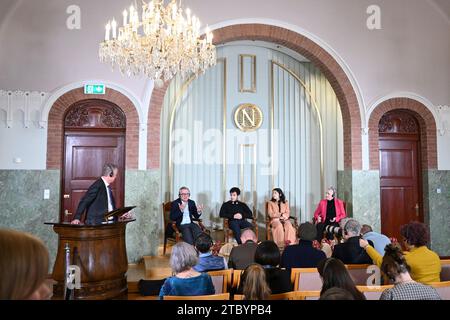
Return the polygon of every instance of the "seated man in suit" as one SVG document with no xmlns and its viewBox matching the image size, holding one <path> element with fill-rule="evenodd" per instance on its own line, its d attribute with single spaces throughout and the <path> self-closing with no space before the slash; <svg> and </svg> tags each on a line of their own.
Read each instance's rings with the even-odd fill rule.
<svg viewBox="0 0 450 320">
<path fill-rule="evenodd" d="M 344 243 L 339 244 L 335 246 L 332 256 L 334 258 L 340 259 L 344 264 L 372 264 L 372 260 L 363 248 L 360 247 L 359 243 L 361 227 L 361 224 L 357 221 L 353 219 L 348 219 L 343 228 Z M 368 242 L 373 246 L 372 240 Z"/>
<path fill-rule="evenodd" d="M 195 202 L 189 199 L 190 197 L 190 192 L 189 188 L 185 187 L 181 187 L 179 190 L 179 198 L 173 201 L 171 205 L 170 216 L 171 221 L 175 221 L 178 228 L 182 232 L 183 241 L 193 245 L 195 240 L 198 235 L 202 232 L 200 228 L 194 221 L 199 218 L 202 213 L 203 207 L 201 204 L 198 208 Z"/>
<path fill-rule="evenodd" d="M 71 223 L 74 224 L 80 224 L 81 215 L 86 211 L 87 213 L 86 224 L 94 225 L 104 223 L 104 214 L 116 209 L 116 205 L 112 190 L 110 185 L 115 181 L 118 173 L 118 166 L 109 163 L 104 165 L 102 172 L 102 176 L 91 185 L 79 203 L 75 216 Z M 127 218 L 131 217 L 131 211 L 121 216 L 121 218 Z"/>
<path fill-rule="evenodd" d="M 236 240 L 238 244 L 241 244 L 241 229 L 252 228 L 252 224 L 249 223 L 246 219 L 252 218 L 252 212 L 248 206 L 243 202 L 239 201 L 238 198 L 240 194 L 240 189 L 236 187 L 230 188 L 230 196 L 231 200 L 222 204 L 220 211 L 220 218 L 229 218 L 229 226 L 233 233 Z"/>
<path fill-rule="evenodd" d="M 250 229 L 245 229 L 241 235 L 241 245 L 237 246 L 232 249 L 230 254 L 228 263 L 228 267 L 239 270 L 244 270 L 250 264 L 254 263 L 254 258 L 257 246 L 257 239 L 255 233 Z"/>
<path fill-rule="evenodd" d="M 289 269 L 294 268 L 316 268 L 321 260 L 327 259 L 324 252 L 320 250 L 313 247 L 313 242 L 316 238 L 317 231 L 315 226 L 309 222 L 305 222 L 300 225 L 298 229 L 299 243 L 294 245 L 287 246 L 282 254 L 280 267 Z"/>
</svg>

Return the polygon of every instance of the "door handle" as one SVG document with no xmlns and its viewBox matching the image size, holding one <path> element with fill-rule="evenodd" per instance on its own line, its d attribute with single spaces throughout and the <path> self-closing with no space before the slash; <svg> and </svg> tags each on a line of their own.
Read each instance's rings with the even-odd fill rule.
<svg viewBox="0 0 450 320">
<path fill-rule="evenodd" d="M 417 202 L 415 206 L 416 216 L 419 217 L 419 205 Z"/>
</svg>

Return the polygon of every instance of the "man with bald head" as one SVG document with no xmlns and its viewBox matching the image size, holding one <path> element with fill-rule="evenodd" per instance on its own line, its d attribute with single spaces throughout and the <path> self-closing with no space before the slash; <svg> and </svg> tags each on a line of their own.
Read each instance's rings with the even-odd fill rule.
<svg viewBox="0 0 450 320">
<path fill-rule="evenodd" d="M 234 269 L 243 270 L 250 264 L 254 262 L 254 258 L 257 245 L 257 239 L 255 233 L 250 229 L 245 229 L 241 234 L 240 241 L 241 239 L 242 244 L 232 249 L 229 258 L 228 267 Z"/>
</svg>

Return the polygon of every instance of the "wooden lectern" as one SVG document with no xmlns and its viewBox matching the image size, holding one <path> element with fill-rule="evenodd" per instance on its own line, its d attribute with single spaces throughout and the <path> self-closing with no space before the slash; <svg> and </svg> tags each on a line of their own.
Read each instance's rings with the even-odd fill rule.
<svg viewBox="0 0 450 320">
<path fill-rule="evenodd" d="M 78 266 L 80 271 L 81 279 L 81 288 L 73 290 L 73 299 L 78 300 L 124 299 L 127 297 L 127 279 L 126 274 L 128 267 L 125 238 L 126 224 L 135 220 L 126 220 L 115 223 L 96 225 L 73 225 L 69 223 L 46 223 L 53 226 L 54 231 L 58 234 L 58 249 L 53 271 L 53 280 L 57 282 L 53 287 L 54 299 L 64 299 L 66 290 L 66 256 L 65 252 L 67 243 L 70 250 L 70 264 Z"/>
</svg>

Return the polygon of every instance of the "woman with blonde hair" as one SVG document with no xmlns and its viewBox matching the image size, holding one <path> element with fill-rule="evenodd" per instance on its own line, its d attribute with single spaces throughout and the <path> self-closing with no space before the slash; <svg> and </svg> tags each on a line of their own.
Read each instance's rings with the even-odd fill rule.
<svg viewBox="0 0 450 320">
<path fill-rule="evenodd" d="M 271 292 L 266 280 L 266 274 L 264 268 L 260 265 L 255 263 L 249 265 L 245 270 L 242 276 L 244 300 L 267 300 Z"/>
<path fill-rule="evenodd" d="M 43 242 L 30 234 L 13 230 L 4 229 L 0 229 L 0 300 L 42 300 L 50 298 L 51 291 L 45 282 L 48 273 L 49 261 L 49 254 L 47 249 Z"/>
</svg>

